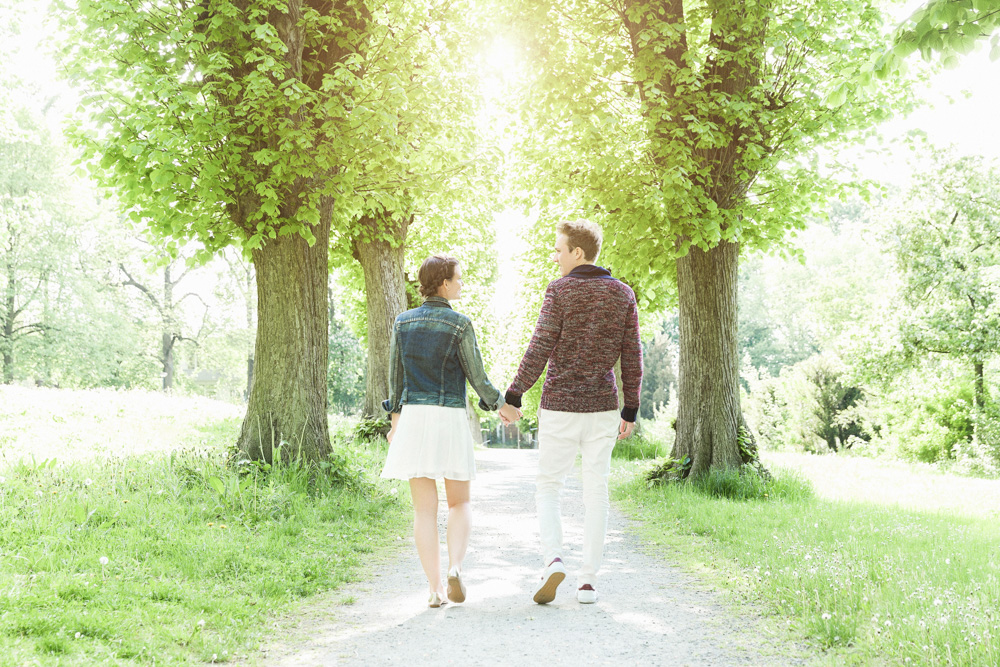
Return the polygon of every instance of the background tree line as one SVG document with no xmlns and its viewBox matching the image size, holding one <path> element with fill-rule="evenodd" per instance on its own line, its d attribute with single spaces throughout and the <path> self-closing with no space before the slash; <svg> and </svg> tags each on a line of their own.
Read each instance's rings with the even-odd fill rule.
<svg viewBox="0 0 1000 667">
<path fill-rule="evenodd" d="M 563 216 L 596 218 L 608 232 L 603 262 L 637 290 L 649 339 L 643 417 L 669 420 L 677 435 L 674 456 L 690 458 L 693 470 L 748 462 L 755 454 L 738 445 L 742 433 L 757 434 L 765 444 L 835 449 L 866 447 L 932 460 L 996 456 L 991 413 L 996 322 L 995 169 L 981 160 L 923 147 L 932 160 L 912 187 L 861 201 L 851 178 L 830 169 L 838 152 L 870 135 L 879 121 L 910 109 L 912 80 L 899 72 L 909 51 L 963 53 L 980 35 L 936 38 L 930 13 L 903 25 L 891 49 L 891 27 L 877 3 L 845 0 L 799 3 L 587 3 L 535 0 L 496 8 L 487 3 L 158 2 L 136 10 L 130 3 L 107 0 L 53 8 L 65 34 L 66 74 L 84 95 L 66 147 L 50 128 L 46 100 L 5 67 L 5 88 L 32 94 L 3 98 L 0 341 L 5 382 L 174 389 L 248 400 L 240 447 L 250 456 L 270 458 L 273 442 L 294 441 L 313 457 L 328 448 L 325 415 L 330 409 L 378 415 L 391 320 L 414 302 L 413 273 L 423 256 L 443 249 L 462 258 L 471 283 L 461 307 L 475 318 L 493 373 L 507 378 L 527 337 L 545 281 L 552 221 Z M 497 274 L 494 217 L 511 200 L 529 210 L 530 242 L 514 321 L 496 322 L 489 299 Z M 913 401 L 913 375 L 937 379 L 945 395 L 968 383 L 967 411 L 948 398 Z M 502 38 L 524 57 L 516 71 L 496 73 L 487 49 Z M 88 178 L 69 169 L 75 150 L 83 150 Z M 10 35 L 17 35 L 23 10 L 8 6 Z M 762 252 L 804 256 L 805 265 Z"/>
</svg>

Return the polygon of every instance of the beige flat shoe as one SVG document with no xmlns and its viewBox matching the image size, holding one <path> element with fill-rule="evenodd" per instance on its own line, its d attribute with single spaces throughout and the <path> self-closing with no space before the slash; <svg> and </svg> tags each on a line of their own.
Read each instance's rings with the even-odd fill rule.
<svg viewBox="0 0 1000 667">
<path fill-rule="evenodd" d="M 466 588 L 457 569 L 454 569 L 448 573 L 447 596 L 449 600 L 458 603 L 463 603 L 466 599 Z"/>
<path fill-rule="evenodd" d="M 441 597 L 436 591 L 430 594 L 428 605 L 431 608 L 438 608 L 446 604 L 447 604 L 448 600 Z"/>
</svg>

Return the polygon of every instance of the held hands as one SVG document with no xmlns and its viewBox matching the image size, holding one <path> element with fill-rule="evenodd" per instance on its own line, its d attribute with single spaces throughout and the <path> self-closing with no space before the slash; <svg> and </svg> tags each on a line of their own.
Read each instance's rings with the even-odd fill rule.
<svg viewBox="0 0 1000 667">
<path fill-rule="evenodd" d="M 505 404 L 499 408 L 498 413 L 502 423 L 507 426 L 517 421 L 523 417 L 523 412 L 519 409 L 509 404 Z"/>
<path fill-rule="evenodd" d="M 635 422 L 628 422 L 622 419 L 620 424 L 619 431 L 618 440 L 622 440 L 631 436 L 635 426 Z"/>
</svg>

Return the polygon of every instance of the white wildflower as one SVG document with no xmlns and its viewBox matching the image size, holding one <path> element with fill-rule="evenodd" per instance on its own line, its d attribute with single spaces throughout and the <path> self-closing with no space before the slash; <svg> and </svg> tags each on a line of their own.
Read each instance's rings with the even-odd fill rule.
<svg viewBox="0 0 1000 667">
<path fill-rule="evenodd" d="M 104 556 L 101 556 L 99 560 L 100 564 L 104 566 L 108 565 L 109 561 L 108 557 Z"/>
<path fill-rule="evenodd" d="M 827 620 L 831 619 L 831 614 L 827 613 L 823 613 L 821 617 L 823 620 Z"/>
</svg>

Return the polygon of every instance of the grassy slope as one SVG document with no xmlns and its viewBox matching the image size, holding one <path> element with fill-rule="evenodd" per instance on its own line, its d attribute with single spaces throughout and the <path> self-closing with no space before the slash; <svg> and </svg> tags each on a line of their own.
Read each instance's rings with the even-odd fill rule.
<svg viewBox="0 0 1000 667">
<path fill-rule="evenodd" d="M 647 489 L 637 478 L 642 462 L 620 465 L 616 472 L 615 497 L 628 512 L 645 523 L 641 530 L 656 552 L 714 579 L 718 585 L 763 606 L 778 622 L 827 652 L 832 664 L 929 664 L 1000 665 L 1000 535 L 991 516 L 994 507 L 968 507 L 963 513 L 927 509 L 915 510 L 862 501 L 807 496 L 740 501 L 708 496 L 685 485 Z M 910 496 L 914 485 L 923 489 L 928 479 L 897 468 L 891 475 L 901 498 Z M 779 470 L 779 478 L 789 479 L 802 474 Z M 945 490 L 954 481 L 943 477 L 939 481 Z M 806 470 L 818 475 L 830 474 L 828 469 Z"/>
<path fill-rule="evenodd" d="M 406 517 L 392 486 L 376 481 L 383 448 L 357 448 L 344 435 L 336 438 L 337 455 L 319 472 L 293 468 L 236 473 L 225 466 L 225 446 L 234 440 L 239 423 L 228 406 L 146 394 L 20 390 L 16 401 L 0 402 L 6 437 L 19 447 L 21 463 L 0 465 L 0 658 L 0 665 L 227 661 L 231 657 L 251 654 L 267 633 L 267 619 L 290 610 L 298 600 L 339 586 L 362 572 L 366 558 L 405 532 Z M 102 442 L 114 449 L 125 432 L 142 440 L 141 455 L 103 457 Z M 54 433 L 74 435 L 71 446 L 63 446 Z M 31 409 L 32 399 L 42 402 L 38 410 Z M 37 441 L 43 426 L 47 439 Z M 172 443 L 183 451 L 170 453 Z"/>
</svg>

